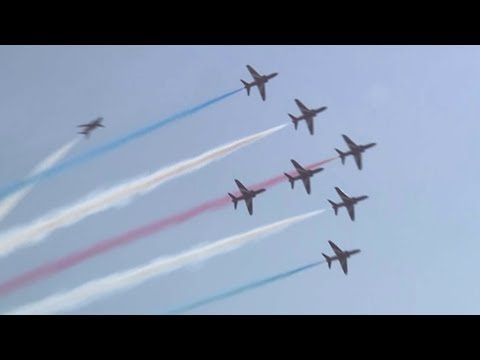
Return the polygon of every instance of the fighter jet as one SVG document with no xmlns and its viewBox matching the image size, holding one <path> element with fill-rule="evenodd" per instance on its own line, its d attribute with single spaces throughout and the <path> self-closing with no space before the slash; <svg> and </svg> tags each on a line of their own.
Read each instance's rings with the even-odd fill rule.
<svg viewBox="0 0 480 360">
<path fill-rule="evenodd" d="M 103 117 L 99 117 L 96 119 L 91 121 L 91 122 L 84 124 L 76 126 L 84 128 L 83 131 L 79 132 L 79 134 L 84 134 L 86 138 L 88 138 L 91 131 L 98 127 L 106 127 L 100 123 L 103 121 Z"/>
<path fill-rule="evenodd" d="M 314 133 L 314 126 L 313 121 L 317 114 L 326 110 L 328 108 L 325 106 L 321 107 L 317 109 L 310 109 L 305 106 L 300 100 L 296 99 L 295 100 L 295 101 L 300 110 L 302 114 L 301 116 L 297 117 L 294 116 L 290 114 L 288 114 L 292 120 L 294 124 L 295 128 L 295 130 L 297 130 L 298 124 L 299 121 L 304 120 L 308 123 L 307 124 L 310 134 L 313 135 Z"/>
<path fill-rule="evenodd" d="M 264 102 L 266 99 L 266 95 L 265 84 L 271 79 L 277 76 L 278 74 L 279 73 L 274 73 L 267 75 L 260 75 L 254 68 L 247 64 L 247 68 L 249 71 L 254 80 L 253 82 L 249 83 L 243 80 L 240 81 L 244 84 L 244 85 L 247 91 L 247 95 L 250 95 L 250 90 L 252 86 L 257 86 L 262 99 Z"/>
<path fill-rule="evenodd" d="M 331 241 L 330 240 L 328 241 L 333 250 L 335 254 L 335 256 L 330 257 L 326 255 L 323 252 L 322 254 L 325 258 L 328 264 L 329 269 L 331 268 L 331 264 L 333 260 L 337 260 L 339 261 L 343 271 L 346 276 L 348 273 L 347 259 L 352 255 L 359 253 L 361 250 L 357 249 L 345 251 L 343 251 L 335 244 Z"/>
<path fill-rule="evenodd" d="M 303 183 L 306 190 L 307 194 L 310 194 L 311 192 L 310 178 L 316 173 L 323 171 L 325 169 L 321 168 L 311 170 L 303 168 L 299 163 L 292 159 L 291 160 L 291 161 L 296 170 L 298 174 L 298 176 L 292 176 L 287 173 L 283 173 L 288 179 L 291 185 L 291 187 L 293 190 L 295 181 L 301 179 Z"/>
<path fill-rule="evenodd" d="M 235 197 L 233 194 L 229 193 L 228 194 L 231 198 L 234 204 L 234 207 L 236 210 L 238 201 L 243 200 L 245 200 L 246 206 L 250 215 L 254 214 L 253 213 L 253 203 L 252 201 L 254 197 L 259 194 L 267 190 L 266 189 L 250 190 L 245 187 L 239 180 L 235 179 L 235 181 L 241 193 L 241 197 Z"/>
<path fill-rule="evenodd" d="M 357 197 L 350 197 L 346 194 L 339 188 L 335 186 L 335 189 L 343 201 L 343 202 L 337 204 L 330 200 L 328 200 L 329 202 L 332 206 L 335 212 L 335 215 L 338 215 L 338 208 L 341 207 L 346 207 L 350 217 L 352 221 L 355 221 L 355 217 L 354 206 L 355 205 L 360 201 L 364 200 L 368 198 L 369 197 L 365 195 Z"/>
<path fill-rule="evenodd" d="M 337 149 L 335 149 L 340 156 L 342 161 L 342 164 L 345 164 L 345 160 L 346 156 L 351 155 L 354 157 L 358 170 L 362 170 L 362 154 L 365 150 L 370 148 L 376 145 L 376 143 L 371 143 L 364 145 L 358 145 L 353 142 L 348 136 L 344 135 L 342 135 L 342 136 L 344 140 L 347 144 L 350 150 L 347 152 L 343 152 Z"/>
</svg>

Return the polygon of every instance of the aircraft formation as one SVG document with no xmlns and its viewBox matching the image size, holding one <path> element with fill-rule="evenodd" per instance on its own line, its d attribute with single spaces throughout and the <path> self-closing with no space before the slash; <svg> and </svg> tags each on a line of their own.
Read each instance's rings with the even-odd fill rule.
<svg viewBox="0 0 480 360">
<path fill-rule="evenodd" d="M 298 99 L 294 100 L 300 112 L 300 116 L 295 116 L 289 113 L 288 114 L 294 126 L 294 130 L 298 130 L 298 125 L 301 121 L 305 121 L 309 133 L 313 136 L 315 132 L 314 121 L 317 115 L 327 110 L 327 106 L 322 106 L 318 108 L 309 108 Z M 358 170 L 362 170 L 362 154 L 368 149 L 375 146 L 376 142 L 363 145 L 356 144 L 351 138 L 344 134 L 341 134 L 348 148 L 346 151 L 335 149 L 344 166 L 347 156 L 353 156 Z M 315 169 L 308 169 L 299 164 L 295 159 L 289 159 L 298 175 L 294 176 L 284 173 L 293 190 L 296 181 L 301 180 L 307 194 L 311 195 L 311 179 L 314 175 L 323 171 L 322 166 Z M 253 199 L 267 190 L 265 188 L 255 189 L 248 189 L 239 179 L 234 179 L 239 191 L 239 195 L 228 193 L 236 210 L 240 201 L 244 201 L 249 214 L 253 216 Z M 329 199 L 327 199 L 337 216 L 339 208 L 345 207 L 351 221 L 355 221 L 355 205 L 364 200 L 368 199 L 368 195 L 354 196 L 350 196 L 337 186 L 335 189 L 341 201 L 337 203 Z M 255 70 L 252 66 L 246 65 L 248 70 L 253 79 L 252 83 L 244 80 L 240 80 L 250 97 L 252 87 L 257 87 L 262 100 L 266 102 L 266 84 L 278 75 L 277 71 L 268 75 L 262 75 Z M 327 240 L 334 253 L 331 257 L 322 253 L 330 269 L 333 260 L 338 260 L 345 275 L 349 274 L 348 273 L 347 259 L 351 256 L 360 252 L 360 249 L 348 250 L 342 250 L 333 241 Z M 90 133 L 99 127 L 106 127 L 102 124 L 103 118 L 100 117 L 88 123 L 79 125 L 84 130 L 78 133 L 83 135 L 88 138 Z"/>
<path fill-rule="evenodd" d="M 314 118 L 327 109 L 327 106 L 322 106 L 318 108 L 310 108 L 305 105 L 298 99 L 294 99 L 297 106 L 300 111 L 301 115 L 295 116 L 289 113 L 288 115 L 293 123 L 296 131 L 300 121 L 305 121 L 310 135 L 314 135 Z M 322 167 L 315 169 L 307 169 L 299 164 L 296 160 L 290 159 L 291 162 L 298 175 L 292 176 L 285 172 L 284 174 L 294 190 L 295 181 L 300 180 L 302 181 L 307 194 L 311 195 L 311 183 L 310 179 L 316 174 L 324 170 Z M 328 200 L 337 216 L 338 210 L 341 206 L 346 208 L 351 221 L 355 221 L 355 205 L 359 202 L 368 199 L 368 195 L 354 196 L 350 196 L 338 187 L 334 187 L 341 200 L 340 204 Z M 362 154 L 368 149 L 376 145 L 376 143 L 372 143 L 364 145 L 358 145 L 346 135 L 341 135 L 350 150 L 343 152 L 335 148 L 344 165 L 347 156 L 351 155 L 355 160 L 358 169 L 362 171 Z M 254 80 L 251 84 L 241 79 L 249 96 L 251 87 L 256 86 L 263 101 L 266 101 L 266 93 L 265 84 L 271 79 L 277 76 L 279 73 L 273 73 L 269 75 L 261 75 L 251 66 L 247 64 L 247 68 Z M 347 259 L 351 256 L 360 252 L 360 249 L 348 250 L 341 250 L 333 241 L 329 240 L 328 242 L 334 252 L 335 256 L 328 256 L 322 253 L 326 260 L 330 269 L 333 260 L 338 260 L 345 275 L 349 274 L 348 273 Z M 253 198 L 267 189 L 247 189 L 239 180 L 234 179 L 241 193 L 241 197 L 236 197 L 229 193 L 236 210 L 238 201 L 244 200 L 249 214 L 253 215 Z"/>
</svg>

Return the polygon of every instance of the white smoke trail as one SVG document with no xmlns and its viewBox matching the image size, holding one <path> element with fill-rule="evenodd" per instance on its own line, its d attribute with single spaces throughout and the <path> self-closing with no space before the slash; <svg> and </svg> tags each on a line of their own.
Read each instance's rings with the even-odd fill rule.
<svg viewBox="0 0 480 360">
<path fill-rule="evenodd" d="M 117 291 L 137 285 L 158 275 L 168 273 L 179 268 L 191 265 L 207 259 L 233 250 L 250 242 L 285 229 L 290 226 L 314 216 L 321 214 L 324 210 L 315 211 L 289 218 L 273 223 L 205 245 L 180 254 L 175 256 L 158 258 L 145 265 L 88 282 L 70 291 L 56 294 L 34 303 L 25 305 L 5 314 L 9 315 L 32 314 L 51 314 L 69 310 L 86 304 L 100 297 L 109 295 Z"/>
<path fill-rule="evenodd" d="M 39 164 L 33 169 L 29 176 L 32 176 L 47 169 L 51 167 L 64 158 L 79 141 L 80 139 L 77 138 L 66 144 L 56 151 L 50 155 Z M 27 187 L 22 189 L 6 198 L 0 202 L 0 222 L 4 219 L 32 189 L 33 185 Z"/>
<path fill-rule="evenodd" d="M 0 236 L 0 256 L 5 255 L 21 247 L 27 246 L 39 241 L 59 228 L 71 225 L 93 214 L 124 203 L 135 195 L 140 195 L 152 190 L 161 184 L 176 177 L 180 176 L 201 168 L 239 149 L 274 133 L 289 125 L 285 124 L 234 141 L 201 154 L 193 158 L 182 161 L 145 176 L 135 179 L 88 197 L 73 205 L 45 216 L 31 223 L 8 231 Z"/>
</svg>

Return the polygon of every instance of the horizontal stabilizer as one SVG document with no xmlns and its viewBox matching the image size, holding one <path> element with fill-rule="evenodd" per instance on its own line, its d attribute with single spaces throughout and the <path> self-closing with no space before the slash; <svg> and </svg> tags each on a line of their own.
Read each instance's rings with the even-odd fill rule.
<svg viewBox="0 0 480 360">
<path fill-rule="evenodd" d="M 328 256 L 326 254 L 322 253 L 322 254 L 325 258 L 327 262 L 329 269 L 331 268 L 332 259 Z"/>
<path fill-rule="evenodd" d="M 237 208 L 238 198 L 236 198 L 233 194 L 229 193 L 228 194 L 231 198 L 234 204 L 234 209 L 236 209 Z"/>
<path fill-rule="evenodd" d="M 327 201 L 332 205 L 333 210 L 334 208 L 335 214 L 336 216 L 338 213 L 338 205 L 332 201 L 330 200 Z"/>
<path fill-rule="evenodd" d="M 335 149 L 336 151 L 339 155 L 341 159 L 343 165 L 344 163 L 345 165 L 345 158 L 346 154 L 341 151 L 337 149 Z"/>
<path fill-rule="evenodd" d="M 250 91 L 251 85 L 245 81 L 243 80 L 240 81 L 244 84 L 244 85 L 247 91 L 247 95 L 249 96 L 250 95 Z"/>
<path fill-rule="evenodd" d="M 288 114 L 294 124 L 295 130 L 297 130 L 298 126 L 298 119 L 294 116 L 290 114 Z"/>
<path fill-rule="evenodd" d="M 284 173 L 284 174 L 288 179 L 291 185 L 291 188 L 294 189 L 294 186 L 295 180 L 292 176 L 287 173 Z"/>
</svg>

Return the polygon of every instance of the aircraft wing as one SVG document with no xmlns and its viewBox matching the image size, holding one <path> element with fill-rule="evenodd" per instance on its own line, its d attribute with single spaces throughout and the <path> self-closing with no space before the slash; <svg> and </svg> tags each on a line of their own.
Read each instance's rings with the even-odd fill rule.
<svg viewBox="0 0 480 360">
<path fill-rule="evenodd" d="M 334 242 L 330 240 L 328 241 L 333 250 L 338 257 L 342 257 L 343 253 L 343 251 L 334 243 L 332 243 Z"/>
<path fill-rule="evenodd" d="M 310 177 L 308 176 L 300 178 L 302 179 L 303 183 L 308 194 L 312 193 L 311 192 Z"/>
<path fill-rule="evenodd" d="M 255 69 L 249 65 L 247 65 L 247 69 L 248 69 L 252 77 L 256 80 L 262 76 L 256 71 L 255 72 Z"/>
<path fill-rule="evenodd" d="M 314 128 L 313 119 L 311 118 L 307 118 L 306 120 L 308 128 L 309 131 L 312 136 L 314 133 Z"/>
<path fill-rule="evenodd" d="M 354 205 L 349 204 L 351 205 L 346 205 L 346 207 L 348 211 L 350 217 L 353 222 L 355 220 L 355 216 Z"/>
<path fill-rule="evenodd" d="M 362 160 L 361 153 L 356 153 L 353 155 L 357 166 L 360 171 L 362 168 Z"/>
<path fill-rule="evenodd" d="M 339 261 L 341 265 L 343 271 L 345 275 L 349 273 L 348 272 L 347 259 L 345 258 L 339 258 Z"/>
<path fill-rule="evenodd" d="M 248 190 L 239 180 L 235 179 L 235 181 L 238 187 L 242 194 L 244 194 L 248 192 Z"/>
<path fill-rule="evenodd" d="M 78 125 L 77 127 L 91 127 L 91 124 L 80 124 L 82 125 Z"/>
<path fill-rule="evenodd" d="M 246 198 L 245 201 L 249 214 L 252 215 L 253 213 L 253 203 L 252 198 L 248 197 L 250 198 Z"/>
<path fill-rule="evenodd" d="M 303 174 L 306 173 L 306 170 L 296 161 L 292 159 L 291 158 L 291 163 L 292 163 L 296 170 L 299 174 Z"/>
<path fill-rule="evenodd" d="M 266 95 L 265 84 L 258 84 L 257 86 L 261 96 L 262 100 L 266 101 Z"/>
<path fill-rule="evenodd" d="M 347 194 L 343 192 L 340 188 L 336 187 L 335 188 L 335 189 L 340 197 L 343 201 L 348 201 L 350 198 Z"/>
<path fill-rule="evenodd" d="M 302 113 L 307 112 L 308 112 L 309 109 L 299 100 L 297 99 L 295 99 L 295 101 L 297 105 Z"/>
<path fill-rule="evenodd" d="M 350 149 L 352 150 L 356 148 L 357 146 L 348 136 L 344 135 L 342 135 L 342 136 L 344 140 L 347 144 Z"/>
</svg>

